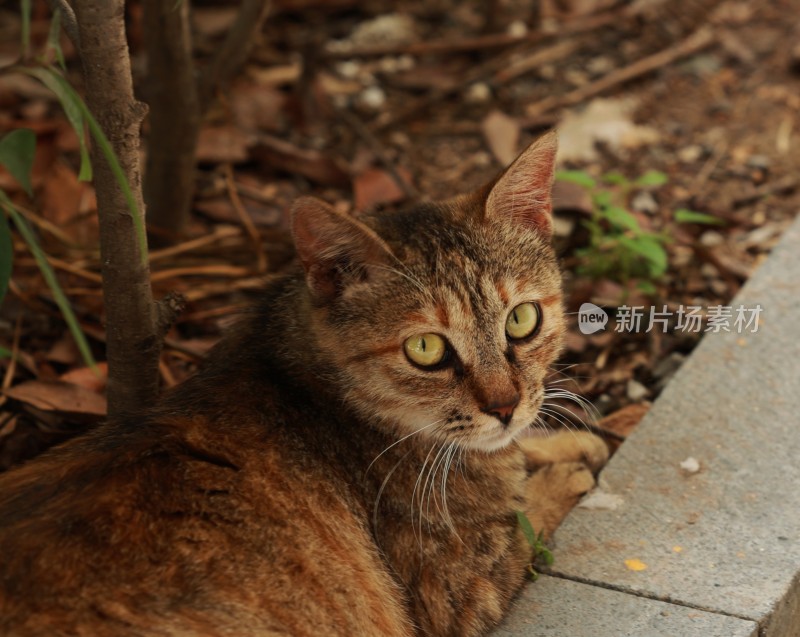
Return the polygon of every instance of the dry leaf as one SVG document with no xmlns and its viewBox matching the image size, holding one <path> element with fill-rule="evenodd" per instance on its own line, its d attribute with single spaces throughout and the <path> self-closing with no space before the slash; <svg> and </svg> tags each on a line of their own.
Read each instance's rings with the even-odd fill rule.
<svg viewBox="0 0 800 637">
<path fill-rule="evenodd" d="M 43 411 L 87 415 L 102 417 L 106 415 L 107 409 L 106 398 L 102 395 L 81 386 L 59 380 L 31 380 L 7 389 L 3 393 L 9 398 L 25 403 Z"/>
<path fill-rule="evenodd" d="M 346 186 L 350 181 L 349 171 L 345 161 L 338 157 L 333 157 L 316 150 L 300 148 L 284 140 L 270 136 L 264 135 L 259 138 L 258 142 L 251 150 L 253 158 L 274 168 L 291 173 L 298 173 L 317 183 L 334 186 Z"/>
<path fill-rule="evenodd" d="M 197 161 L 201 163 L 239 163 L 247 161 L 249 157 L 248 147 L 252 140 L 251 136 L 233 126 L 204 127 L 200 132 L 196 154 Z"/>
<path fill-rule="evenodd" d="M 395 203 L 403 200 L 407 197 L 402 189 L 388 172 L 377 168 L 369 168 L 355 178 L 353 184 L 356 209 L 363 210 L 380 204 Z M 411 185 L 411 175 L 406 169 L 397 167 L 397 171 L 407 184 Z"/>
<path fill-rule="evenodd" d="M 517 120 L 497 110 L 492 110 L 482 122 L 483 134 L 492 153 L 499 163 L 504 166 L 510 164 L 518 154 L 518 146 L 520 134 L 520 126 Z"/>
<path fill-rule="evenodd" d="M 108 364 L 104 362 L 97 363 L 97 370 L 88 367 L 84 367 L 73 369 L 61 375 L 59 380 L 75 385 L 79 386 L 97 393 L 104 393 L 107 382 L 108 370 Z"/>
<path fill-rule="evenodd" d="M 236 83 L 231 89 L 229 95 L 229 102 L 233 117 L 239 127 L 243 130 L 256 131 L 260 130 L 274 132 L 281 130 L 284 126 L 284 108 L 288 99 L 284 93 L 276 89 L 259 85 L 255 83 L 242 81 Z"/>
<path fill-rule="evenodd" d="M 597 159 L 598 155 L 594 145 L 599 142 L 606 144 L 612 151 L 624 148 L 633 148 L 657 142 L 660 136 L 657 130 L 650 127 L 637 125 L 633 122 L 631 116 L 637 105 L 636 101 L 630 98 L 624 99 L 612 99 L 598 98 L 589 103 L 587 107 L 578 113 L 572 111 L 565 115 L 559 127 L 559 143 L 558 162 L 589 162 Z"/>
</svg>

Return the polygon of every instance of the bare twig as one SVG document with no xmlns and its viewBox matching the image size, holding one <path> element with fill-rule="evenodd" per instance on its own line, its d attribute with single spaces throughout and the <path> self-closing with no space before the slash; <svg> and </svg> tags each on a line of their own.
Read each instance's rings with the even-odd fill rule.
<svg viewBox="0 0 800 637">
<path fill-rule="evenodd" d="M 243 205 L 239 196 L 234 180 L 232 168 L 230 164 L 225 164 L 223 168 L 229 197 L 236 213 L 243 225 L 252 243 L 253 249 L 255 254 L 258 272 L 265 272 L 267 268 L 266 254 L 262 246 L 262 242 L 260 234 L 251 217 Z"/>
<path fill-rule="evenodd" d="M 200 102 L 200 112 L 204 113 L 210 105 L 215 94 L 222 84 L 228 81 L 246 60 L 254 42 L 256 35 L 260 30 L 272 3 L 268 0 L 243 0 L 236 19 L 227 36 L 210 65 L 203 73 L 200 79 L 198 90 Z"/>
<path fill-rule="evenodd" d="M 366 127 L 360 119 L 345 109 L 340 109 L 338 113 L 345 123 L 348 124 L 355 134 L 365 142 L 372 152 L 384 167 L 393 180 L 408 199 L 414 201 L 420 199 L 420 194 L 418 190 L 404 178 L 398 171 L 394 163 L 388 156 L 383 146 L 373 133 Z"/>
<path fill-rule="evenodd" d="M 550 110 L 555 108 L 577 104 L 591 97 L 607 91 L 612 88 L 665 66 L 679 59 L 697 52 L 709 46 L 715 42 L 715 36 L 709 28 L 703 27 L 676 45 L 637 61 L 626 67 L 614 71 L 597 80 L 563 95 L 557 96 L 552 96 L 529 105 L 525 111 L 528 116 L 539 116 Z"/>
<path fill-rule="evenodd" d="M 49 4 L 52 12 L 59 11 L 61 15 L 61 23 L 65 32 L 75 47 L 76 51 L 80 51 L 80 35 L 75 14 L 67 0 L 49 0 Z"/>
</svg>

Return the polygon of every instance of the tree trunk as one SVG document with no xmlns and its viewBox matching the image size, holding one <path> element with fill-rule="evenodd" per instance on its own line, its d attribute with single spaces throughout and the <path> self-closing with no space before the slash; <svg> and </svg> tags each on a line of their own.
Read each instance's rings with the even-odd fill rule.
<svg viewBox="0 0 800 637">
<path fill-rule="evenodd" d="M 158 389 L 158 364 L 161 342 L 157 327 L 157 312 L 152 297 L 148 267 L 141 257 L 131 214 L 122 192 L 101 152 L 93 153 L 94 182 L 97 195 L 105 308 L 109 373 L 107 392 L 110 418 L 136 412 L 154 402 Z M 80 53 L 84 71 L 87 103 L 111 144 L 135 197 L 140 214 L 144 215 L 139 162 L 140 125 L 148 109 L 134 99 L 129 56 L 124 25 L 124 0 L 73 0 L 80 38 Z"/>
<path fill-rule="evenodd" d="M 194 190 L 195 155 L 201 117 L 192 54 L 188 1 L 144 0 L 144 31 L 148 62 L 147 99 L 150 106 L 150 127 L 145 186 L 145 198 L 148 208 L 148 222 L 155 241 L 171 242 L 180 236 L 187 226 Z"/>
<path fill-rule="evenodd" d="M 217 90 L 236 73 L 246 60 L 254 41 L 262 26 L 269 9 L 269 0 L 243 0 L 236 19 L 214 57 L 198 77 L 193 65 L 188 0 L 144 0 L 144 30 L 148 60 L 147 97 L 150 107 L 150 128 L 145 186 L 145 197 L 148 207 L 148 224 L 154 240 L 172 242 L 184 232 L 188 223 L 194 190 L 195 154 L 201 120 L 213 101 Z"/>
</svg>

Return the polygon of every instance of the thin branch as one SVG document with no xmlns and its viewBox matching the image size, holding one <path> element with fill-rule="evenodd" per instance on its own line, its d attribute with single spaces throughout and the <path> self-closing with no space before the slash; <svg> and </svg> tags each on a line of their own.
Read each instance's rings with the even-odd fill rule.
<svg viewBox="0 0 800 637">
<path fill-rule="evenodd" d="M 242 64 L 246 61 L 254 42 L 256 34 L 258 34 L 269 11 L 271 3 L 269 0 L 244 0 L 238 13 L 237 18 L 217 54 L 207 69 L 203 73 L 198 84 L 198 92 L 200 100 L 200 112 L 204 114 L 212 102 L 214 95 L 219 88 L 232 77 Z"/>
<path fill-rule="evenodd" d="M 564 95 L 552 96 L 529 105 L 526 110 L 526 114 L 530 117 L 541 115 L 550 110 L 555 108 L 577 104 L 619 85 L 668 65 L 682 58 L 695 53 L 713 44 L 716 39 L 714 33 L 709 28 L 703 27 L 677 44 L 662 50 L 648 57 L 641 59 L 626 67 L 613 71 L 595 81 L 580 87 Z"/>
<path fill-rule="evenodd" d="M 76 51 L 80 51 L 80 35 L 77 20 L 74 12 L 67 0 L 48 0 L 52 12 L 59 11 L 61 14 L 61 23 L 65 32 L 75 47 Z"/>
</svg>

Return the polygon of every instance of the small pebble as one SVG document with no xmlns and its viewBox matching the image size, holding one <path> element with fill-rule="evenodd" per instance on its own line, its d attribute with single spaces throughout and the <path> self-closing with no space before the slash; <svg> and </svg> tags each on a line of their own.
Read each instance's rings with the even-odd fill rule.
<svg viewBox="0 0 800 637">
<path fill-rule="evenodd" d="M 709 278 L 713 278 L 718 276 L 719 274 L 717 267 L 710 263 L 703 263 L 700 268 L 700 272 L 704 277 Z"/>
<path fill-rule="evenodd" d="M 368 109 L 376 111 L 382 107 L 386 101 L 386 94 L 379 86 L 369 86 L 359 96 L 359 104 Z"/>
<path fill-rule="evenodd" d="M 634 210 L 651 215 L 655 214 L 658 210 L 658 205 L 655 199 L 651 193 L 647 191 L 640 191 L 632 198 L 631 205 Z"/>
<path fill-rule="evenodd" d="M 687 457 L 684 461 L 680 462 L 680 468 L 684 471 L 690 474 L 696 473 L 700 471 L 700 463 L 696 458 L 692 457 Z"/>
<path fill-rule="evenodd" d="M 751 155 L 746 161 L 746 165 L 751 168 L 759 170 L 768 170 L 771 164 L 771 159 L 764 155 Z"/>
<path fill-rule="evenodd" d="M 627 396 L 631 401 L 636 402 L 641 401 L 649 395 L 649 390 L 641 383 L 633 379 L 630 379 L 627 384 L 626 391 Z"/>
<path fill-rule="evenodd" d="M 725 239 L 723 235 L 716 231 L 709 230 L 700 235 L 700 243 L 705 247 L 713 247 L 718 246 L 724 243 Z"/>
<path fill-rule="evenodd" d="M 514 37 L 524 37 L 528 32 L 528 26 L 524 21 L 520 20 L 516 20 L 511 23 L 507 26 L 506 32 L 509 36 Z"/>
<path fill-rule="evenodd" d="M 678 158 L 681 162 L 689 164 L 697 162 L 704 154 L 704 150 L 702 146 L 698 145 L 691 145 L 680 149 L 677 153 Z"/>
<path fill-rule="evenodd" d="M 491 98 L 491 89 L 488 84 L 480 81 L 469 86 L 466 92 L 465 97 L 466 101 L 473 104 L 482 104 L 488 102 Z"/>
</svg>

